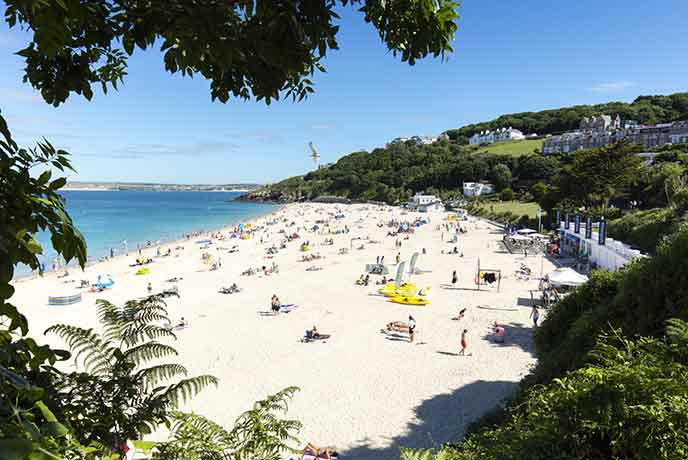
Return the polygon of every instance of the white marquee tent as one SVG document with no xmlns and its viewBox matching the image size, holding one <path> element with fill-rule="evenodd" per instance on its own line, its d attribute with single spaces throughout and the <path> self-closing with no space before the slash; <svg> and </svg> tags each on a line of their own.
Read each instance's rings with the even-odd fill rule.
<svg viewBox="0 0 688 460">
<path fill-rule="evenodd" d="M 588 277 L 580 274 L 571 268 L 566 267 L 556 269 L 550 273 L 548 275 L 549 282 L 554 286 L 565 286 L 574 287 L 579 286 L 588 281 Z"/>
</svg>

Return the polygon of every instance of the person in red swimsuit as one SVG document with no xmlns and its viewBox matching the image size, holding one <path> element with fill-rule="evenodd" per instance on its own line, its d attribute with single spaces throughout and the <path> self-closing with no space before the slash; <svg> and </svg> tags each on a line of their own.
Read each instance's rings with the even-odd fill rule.
<svg viewBox="0 0 688 460">
<path fill-rule="evenodd" d="M 468 345 L 467 342 L 467 336 L 468 330 L 464 329 L 461 336 L 461 349 L 459 353 L 460 356 L 464 356 Z"/>
</svg>

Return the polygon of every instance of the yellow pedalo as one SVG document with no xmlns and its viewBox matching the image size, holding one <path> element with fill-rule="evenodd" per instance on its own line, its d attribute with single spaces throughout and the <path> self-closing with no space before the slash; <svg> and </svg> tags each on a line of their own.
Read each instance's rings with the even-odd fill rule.
<svg viewBox="0 0 688 460">
<path fill-rule="evenodd" d="M 412 283 L 402 283 L 397 291 L 395 288 L 395 284 L 396 283 L 392 282 L 387 284 L 383 287 L 378 290 L 378 294 L 379 293 L 387 297 L 391 297 L 397 295 L 397 294 L 412 295 L 417 291 L 417 287 Z"/>
</svg>

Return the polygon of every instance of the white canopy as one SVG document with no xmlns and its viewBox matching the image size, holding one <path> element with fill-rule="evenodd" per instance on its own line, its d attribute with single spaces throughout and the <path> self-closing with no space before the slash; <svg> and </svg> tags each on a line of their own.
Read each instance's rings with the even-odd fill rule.
<svg viewBox="0 0 688 460">
<path fill-rule="evenodd" d="M 566 267 L 556 269 L 549 274 L 548 276 L 550 283 L 554 286 L 569 286 L 574 287 L 579 286 L 588 281 L 588 277 L 580 274 L 571 268 Z"/>
<path fill-rule="evenodd" d="M 538 233 L 537 232 L 536 230 L 525 228 L 527 229 L 521 229 L 517 231 L 517 233 L 522 235 L 526 235 L 534 233 Z"/>
<path fill-rule="evenodd" d="M 515 235 L 511 236 L 511 239 L 515 240 L 522 241 L 530 240 L 531 238 L 525 235 Z"/>
</svg>

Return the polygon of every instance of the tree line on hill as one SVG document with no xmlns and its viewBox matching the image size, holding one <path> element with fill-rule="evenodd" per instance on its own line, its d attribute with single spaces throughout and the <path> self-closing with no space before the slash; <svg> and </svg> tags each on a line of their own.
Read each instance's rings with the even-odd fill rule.
<svg viewBox="0 0 688 460">
<path fill-rule="evenodd" d="M 618 113 L 622 120 L 634 120 L 642 124 L 652 124 L 683 120 L 688 119 L 688 92 L 665 95 L 639 96 L 632 103 L 614 102 L 592 105 L 584 105 L 534 112 L 525 112 L 503 115 L 493 120 L 484 122 L 467 125 L 457 129 L 451 129 L 446 132 L 450 139 L 460 144 L 467 144 L 469 139 L 473 134 L 486 130 L 492 130 L 505 127 L 512 127 L 521 131 L 526 134 L 535 133 L 539 135 L 558 134 L 578 129 L 580 123 L 583 118 L 605 114 L 614 116 Z"/>
<path fill-rule="evenodd" d="M 554 176 L 560 167 L 560 162 L 557 158 L 544 156 L 534 153 L 519 156 L 488 154 L 471 154 L 470 149 L 444 141 L 428 145 L 409 141 L 393 143 L 383 148 L 378 148 L 370 152 L 357 152 L 344 156 L 333 165 L 276 183 L 246 195 L 245 199 L 258 199 L 278 201 L 312 200 L 322 195 L 333 195 L 360 201 L 382 201 L 392 204 L 406 202 L 413 193 L 423 191 L 436 194 L 445 199 L 456 198 L 464 182 L 487 180 L 494 182 L 499 191 L 516 183 L 529 183 Z"/>
</svg>

